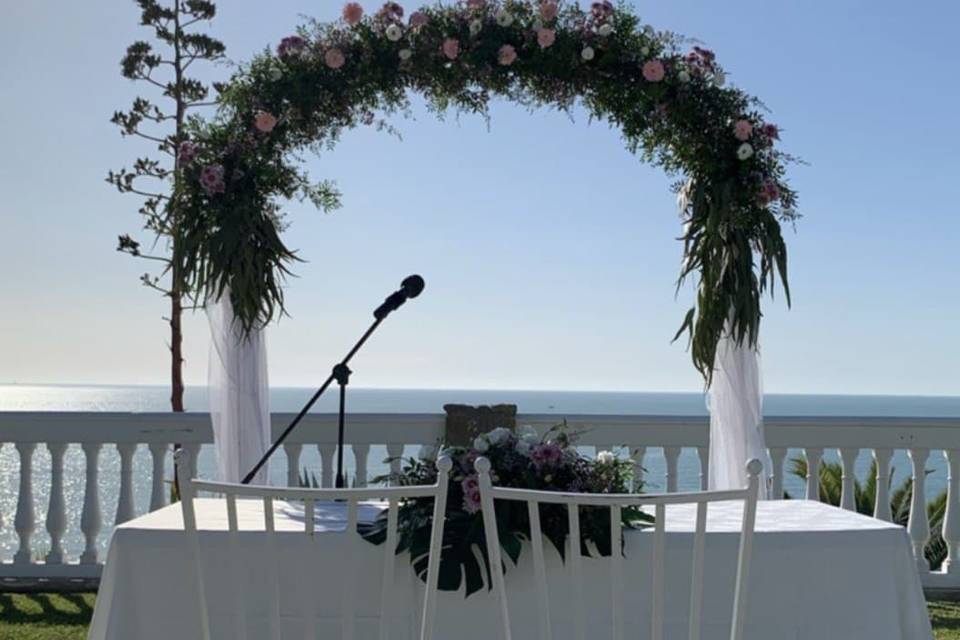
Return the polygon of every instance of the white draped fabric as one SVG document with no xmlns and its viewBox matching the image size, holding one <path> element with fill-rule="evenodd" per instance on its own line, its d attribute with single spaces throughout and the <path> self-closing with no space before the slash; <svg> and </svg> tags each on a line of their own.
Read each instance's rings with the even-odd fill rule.
<svg viewBox="0 0 960 640">
<path fill-rule="evenodd" d="M 271 441 L 268 379 L 265 335 L 262 329 L 253 330 L 248 336 L 243 336 L 232 309 L 229 290 L 225 290 L 219 300 L 207 304 L 206 309 L 211 332 L 211 340 L 208 373 L 209 400 L 219 481 L 239 482 L 259 460 L 269 446 Z M 266 464 L 252 482 L 265 485 L 268 476 Z"/>
<path fill-rule="evenodd" d="M 767 477 L 770 468 L 764 434 L 762 411 L 762 385 L 759 354 L 757 349 L 746 344 L 738 345 L 735 339 L 728 334 L 722 337 L 717 347 L 713 379 L 708 395 L 707 402 L 710 415 L 710 439 L 708 479 L 710 489 L 738 489 L 747 485 L 745 464 L 754 457 L 764 462 L 765 472 L 763 477 Z M 766 482 L 760 482 L 760 500 L 769 498 Z"/>
</svg>

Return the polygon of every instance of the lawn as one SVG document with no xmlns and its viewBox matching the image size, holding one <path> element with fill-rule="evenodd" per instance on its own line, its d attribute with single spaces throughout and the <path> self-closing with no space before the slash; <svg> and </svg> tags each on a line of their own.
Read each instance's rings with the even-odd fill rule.
<svg viewBox="0 0 960 640">
<path fill-rule="evenodd" d="M 95 598 L 95 594 L 32 594 L 28 595 L 0 594 L 0 640 L 84 640 L 91 615 Z M 929 608 L 935 631 L 935 640 L 960 640 L 960 603 L 946 602 L 930 602 Z"/>
</svg>

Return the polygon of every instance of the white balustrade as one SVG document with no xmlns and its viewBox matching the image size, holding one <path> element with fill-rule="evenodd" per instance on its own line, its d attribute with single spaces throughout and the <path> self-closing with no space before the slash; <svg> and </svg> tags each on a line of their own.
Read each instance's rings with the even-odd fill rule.
<svg viewBox="0 0 960 640">
<path fill-rule="evenodd" d="M 947 557 L 943 565 L 944 572 L 951 575 L 960 574 L 960 537 L 960 450 L 954 449 L 948 449 L 943 452 L 948 465 L 947 500 L 942 528 L 942 536 L 947 548 Z"/>
<path fill-rule="evenodd" d="M 925 481 L 926 475 L 926 463 L 929 456 L 929 450 L 924 448 L 912 448 L 908 450 L 913 472 L 913 479 L 908 528 L 908 532 L 912 541 L 914 554 L 918 569 L 922 575 L 929 571 L 929 566 L 924 556 L 924 550 L 926 543 L 930 536 L 930 531 L 926 503 Z"/>
<path fill-rule="evenodd" d="M 18 442 L 15 446 L 19 456 L 20 468 L 20 486 L 14 523 L 15 530 L 19 538 L 19 547 L 14 557 L 14 563 L 19 564 L 29 564 L 32 560 L 32 553 L 31 540 L 35 526 L 33 501 L 32 466 L 33 453 L 36 447 L 35 443 Z"/>
<path fill-rule="evenodd" d="M 121 443 L 116 445 L 121 460 L 120 476 L 121 484 L 115 521 L 116 526 L 134 518 L 133 484 L 133 468 L 132 463 L 136 448 L 136 444 L 130 443 Z"/>
<path fill-rule="evenodd" d="M 85 485 L 84 498 L 81 516 L 81 529 L 86 541 L 85 548 L 80 558 L 80 564 L 96 564 L 98 559 L 97 544 L 97 538 L 101 525 L 101 518 L 98 488 L 98 478 L 99 456 L 102 445 L 98 443 L 83 443 L 82 448 L 85 458 Z"/>
<path fill-rule="evenodd" d="M 19 487 L 14 517 L 6 520 L 20 541 L 13 562 L 0 563 L 0 578 L 96 578 L 99 574 L 98 542 L 105 527 L 168 504 L 170 479 L 164 477 L 174 442 L 190 450 L 194 476 L 200 447 L 213 441 L 207 414 L 38 413 L 0 412 L 0 442 L 12 442 L 20 462 Z M 839 452 L 842 471 L 842 507 L 857 508 L 854 492 L 856 459 L 864 451 L 876 461 L 876 518 L 892 520 L 889 488 L 895 451 L 909 452 L 914 490 L 907 529 L 926 585 L 960 589 L 960 419 L 845 418 L 767 418 L 765 422 L 770 457 L 769 484 L 773 497 L 783 496 L 788 458 L 800 451 L 807 461 L 806 498 L 820 499 L 819 471 L 826 451 Z M 709 424 L 704 417 L 621 416 L 615 415 L 519 415 L 517 424 L 530 424 L 542 433 L 565 417 L 571 428 L 581 433 L 580 444 L 599 450 L 626 450 L 633 462 L 635 481 L 643 483 L 648 449 L 662 451 L 666 472 L 646 490 L 688 488 L 693 478 L 683 450 L 695 450 L 701 488 L 708 482 Z M 399 472 L 406 447 L 433 445 L 442 440 L 445 417 L 438 414 L 352 414 L 347 447 L 356 472 L 350 480 L 358 487 L 367 483 L 371 474 L 369 456 L 385 445 L 391 472 Z M 336 455 L 336 415 L 310 413 L 284 446 L 288 484 L 298 484 L 305 444 L 319 453 L 321 464 L 318 475 L 322 486 L 333 486 Z M 948 471 L 946 511 L 942 531 L 949 557 L 940 571 L 929 572 L 922 552 L 931 532 L 926 510 L 926 466 L 931 451 L 944 451 Z M 84 546 L 78 557 L 67 557 L 64 540 L 78 533 L 68 518 L 64 472 L 69 443 L 79 444 L 85 460 L 84 494 L 79 527 Z M 50 537 L 50 547 L 42 561 L 34 551 L 33 539 L 38 520 L 34 511 L 35 483 L 51 488 L 43 522 Z M 119 476 L 101 478 L 100 453 L 106 445 L 119 453 Z M 134 479 L 150 477 L 149 504 L 137 503 Z M 50 452 L 49 470 L 38 475 L 34 457 L 38 443 Z M 274 436 L 279 435 L 293 414 L 274 414 Z M 101 514 L 101 499 L 110 500 L 116 495 L 116 513 Z M 139 460 L 136 451 L 141 444 L 150 451 L 150 462 Z M 119 495 L 100 492 L 102 487 L 119 486 Z"/>
<path fill-rule="evenodd" d="M 709 447 L 705 446 L 697 447 L 697 451 L 700 465 L 700 472 L 699 476 L 700 482 L 700 489 L 704 491 L 708 489 L 709 483 Z"/>
<path fill-rule="evenodd" d="M 839 450 L 841 461 L 842 474 L 841 479 L 842 490 L 841 497 L 841 508 L 852 511 L 856 511 L 855 482 L 855 463 L 859 453 L 859 449 L 848 447 L 844 447 Z"/>
<path fill-rule="evenodd" d="M 772 467 L 770 471 L 770 495 L 772 499 L 781 499 L 784 494 L 784 463 L 788 450 L 784 447 L 771 447 L 769 451 Z"/>
<path fill-rule="evenodd" d="M 805 498 L 808 500 L 820 500 L 820 483 L 819 479 L 820 465 L 823 453 L 823 449 L 818 447 L 808 447 L 804 449 L 807 466 L 806 489 Z"/>
<path fill-rule="evenodd" d="M 63 564 L 63 554 L 62 539 L 65 532 L 66 521 L 63 476 L 64 457 L 68 444 L 61 442 L 51 442 L 46 444 L 51 456 L 51 487 L 46 522 L 46 527 L 51 539 L 51 546 L 45 560 L 46 564 L 51 565 Z"/>
</svg>

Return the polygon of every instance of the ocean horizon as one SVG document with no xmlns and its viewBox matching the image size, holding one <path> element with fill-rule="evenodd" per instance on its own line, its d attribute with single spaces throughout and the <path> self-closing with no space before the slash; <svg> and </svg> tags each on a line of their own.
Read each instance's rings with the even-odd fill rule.
<svg viewBox="0 0 960 640">
<path fill-rule="evenodd" d="M 558 423 L 566 415 L 589 414 L 707 415 L 704 393 L 686 393 L 514 390 L 404 389 L 349 388 L 348 411 L 358 413 L 440 413 L 445 403 L 482 404 L 515 403 L 520 413 L 556 414 Z M 0 411 L 169 412 L 169 388 L 156 385 L 126 385 L 0 384 Z M 932 396 L 765 394 L 764 411 L 766 416 L 960 417 L 960 397 Z M 9 562 L 18 546 L 14 525 L 19 484 L 19 456 L 11 443 L 0 444 L 0 560 Z M 79 446 L 70 445 L 64 459 L 67 527 L 63 542 L 68 559 L 76 559 L 83 548 L 80 520 L 84 492 L 85 462 Z M 105 553 L 113 529 L 109 525 L 119 497 L 119 456 L 114 446 L 106 444 L 101 451 L 99 496 L 105 523 L 97 541 L 101 554 Z M 36 448 L 33 461 L 34 508 L 37 526 L 33 537 L 34 554 L 40 556 L 49 549 L 49 537 L 44 525 L 50 490 L 50 456 L 43 445 Z M 146 447 L 140 446 L 134 457 L 134 498 L 136 515 L 145 513 L 149 504 L 151 459 Z M 273 387 L 270 396 L 272 411 L 297 412 L 315 390 L 297 387 Z M 694 450 L 685 448 L 679 460 L 678 483 L 680 490 L 697 489 L 699 481 L 699 461 Z M 932 499 L 946 487 L 946 465 L 941 453 L 932 451 L 928 465 L 928 499 Z M 665 464 L 661 450 L 650 448 L 644 460 L 648 491 L 661 490 Z M 186 389 L 185 402 L 188 411 L 207 411 L 206 388 L 192 385 Z M 216 469 L 212 449 L 204 446 L 197 461 L 199 476 L 212 479 Z M 385 447 L 372 447 L 369 456 L 370 477 L 387 472 Z M 910 464 L 905 451 L 897 451 L 892 462 L 894 484 L 909 476 Z M 302 473 L 319 473 L 320 456 L 314 447 L 305 447 L 300 464 Z M 270 465 L 270 480 L 278 485 L 286 482 L 286 458 L 279 454 Z M 784 488 L 792 497 L 803 497 L 805 481 L 790 473 L 787 463 Z M 870 469 L 871 455 L 863 449 L 855 464 L 857 477 L 862 480 Z M 314 412 L 336 412 L 336 393 L 329 393 L 316 404 Z M 354 472 L 351 454 L 344 456 L 348 474 Z M 823 459 L 836 462 L 837 452 L 828 450 Z M 788 459 L 802 456 L 801 450 L 789 450 Z M 172 465 L 168 462 L 165 478 L 172 478 Z M 405 456 L 417 453 L 408 446 Z"/>
</svg>

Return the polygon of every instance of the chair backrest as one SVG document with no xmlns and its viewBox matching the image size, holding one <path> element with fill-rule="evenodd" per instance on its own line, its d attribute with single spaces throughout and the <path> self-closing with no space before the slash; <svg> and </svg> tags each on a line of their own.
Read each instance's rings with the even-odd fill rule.
<svg viewBox="0 0 960 640">
<path fill-rule="evenodd" d="M 248 634 L 246 617 L 245 586 L 240 571 L 244 562 L 238 542 L 237 498 L 260 498 L 263 506 L 263 540 L 267 558 L 267 571 L 269 639 L 280 639 L 280 600 L 282 596 L 277 567 L 271 560 L 278 545 L 275 523 L 275 502 L 296 502 L 304 505 L 304 535 L 315 535 L 315 508 L 318 503 L 337 501 L 343 503 L 347 513 L 345 534 L 351 540 L 350 549 L 354 554 L 373 552 L 370 546 L 357 544 L 358 503 L 369 500 L 385 500 L 388 508 L 386 538 L 382 548 L 384 570 L 381 587 L 379 630 L 379 640 L 387 640 L 389 632 L 387 614 L 394 595 L 394 573 L 399 507 L 402 501 L 415 498 L 433 498 L 434 505 L 426 584 L 420 620 L 420 640 L 432 640 L 439 572 L 439 562 L 447 497 L 448 477 L 453 464 L 449 457 L 442 456 L 437 460 L 438 480 L 434 485 L 354 489 L 285 488 L 202 481 L 189 477 L 191 466 L 184 448 L 178 452 L 178 478 L 185 532 L 190 553 L 190 565 L 199 605 L 203 640 L 210 640 L 210 618 L 205 590 L 206 569 L 201 561 L 197 517 L 194 500 L 200 491 L 224 496 L 228 522 L 227 545 L 233 575 L 224 576 L 223 583 L 230 585 L 234 637 L 240 640 L 261 640 Z M 340 586 L 340 638 L 350 640 L 354 637 L 355 602 L 358 597 L 355 571 L 348 571 L 336 576 Z M 315 598 L 306 597 L 307 610 L 303 612 L 305 637 L 315 640 L 319 632 Z M 337 533 L 321 532 L 316 535 L 341 535 Z M 284 537 L 301 533 L 284 531 Z"/>
<path fill-rule="evenodd" d="M 747 463 L 748 486 L 739 490 L 660 494 L 584 494 L 503 488 L 492 486 L 489 460 L 479 457 L 475 463 L 479 478 L 481 502 L 488 556 L 491 564 L 492 587 L 498 602 L 504 640 L 511 640 L 510 622 L 494 500 L 526 502 L 528 508 L 537 598 L 537 617 L 540 640 L 552 639 L 543 538 L 540 522 L 540 504 L 566 505 L 569 530 L 567 557 L 574 583 L 574 629 L 576 640 L 586 640 L 579 507 L 601 507 L 610 509 L 611 560 L 610 565 L 612 636 L 614 640 L 624 639 L 624 612 L 622 598 L 624 587 L 623 554 L 621 554 L 622 508 L 635 506 L 654 507 L 655 513 L 652 540 L 652 576 L 651 639 L 664 640 L 665 582 L 665 525 L 667 505 L 696 504 L 696 524 L 693 543 L 688 636 L 690 640 L 699 640 L 701 636 L 707 504 L 722 501 L 742 501 L 744 506 L 739 542 L 730 640 L 742 640 L 745 620 L 747 584 L 760 474 L 763 466 L 757 459 Z"/>
</svg>

